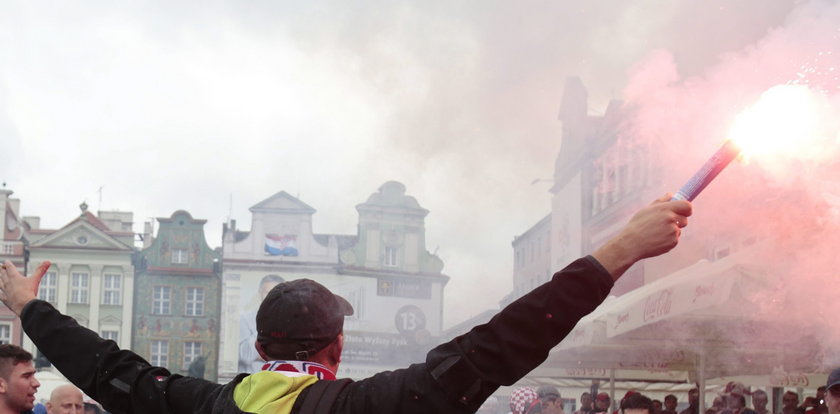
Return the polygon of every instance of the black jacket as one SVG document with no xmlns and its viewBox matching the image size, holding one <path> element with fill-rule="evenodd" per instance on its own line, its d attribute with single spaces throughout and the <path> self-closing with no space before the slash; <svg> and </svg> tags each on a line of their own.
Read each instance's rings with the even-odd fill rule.
<svg viewBox="0 0 840 414">
<path fill-rule="evenodd" d="M 486 324 L 476 326 L 467 333 L 437 347 L 428 353 L 426 362 L 395 371 L 383 372 L 366 379 L 344 384 L 331 405 L 330 413 L 472 413 L 501 385 L 511 385 L 543 362 L 551 349 L 571 331 L 579 319 L 591 312 L 604 300 L 613 284 L 611 277 L 594 258 L 589 256 L 577 260 L 558 273 L 548 282 L 509 305 Z M 170 374 L 166 369 L 152 366 L 140 356 L 128 350 L 120 350 L 116 344 L 79 325 L 72 318 L 62 315 L 47 302 L 34 300 L 24 307 L 21 317 L 24 330 L 38 348 L 68 379 L 112 413 L 145 413 L 154 414 L 177 413 L 242 413 L 233 397 L 234 389 L 248 374 L 241 374 L 228 384 L 222 385 L 199 379 Z M 298 396 L 290 413 L 301 414 L 301 406 L 314 387 L 306 387 Z"/>
</svg>

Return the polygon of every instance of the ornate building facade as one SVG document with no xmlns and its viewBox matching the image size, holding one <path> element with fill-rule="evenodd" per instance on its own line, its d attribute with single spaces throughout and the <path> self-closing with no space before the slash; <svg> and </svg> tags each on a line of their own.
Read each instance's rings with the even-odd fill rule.
<svg viewBox="0 0 840 414">
<path fill-rule="evenodd" d="M 221 303 L 220 253 L 209 248 L 205 238 L 204 227 L 206 220 L 196 220 L 186 211 L 178 210 L 168 218 L 158 218 L 159 228 L 156 236 L 135 256 L 134 325 L 135 331 L 132 348 L 154 365 L 167 367 L 171 372 L 202 377 L 215 382 L 217 377 L 219 330 Z"/>
<path fill-rule="evenodd" d="M 51 261 L 52 265 L 41 281 L 38 297 L 53 304 L 60 311 L 76 319 L 81 324 L 118 343 L 121 347 L 130 348 L 132 341 L 131 316 L 133 309 L 134 270 L 132 263 L 134 233 L 131 231 L 133 214 L 129 212 L 101 212 L 96 216 L 87 210 L 87 205 L 82 203 L 80 215 L 62 228 L 55 230 L 37 228 L 38 218 L 27 218 L 27 223 L 32 227 L 29 231 L 30 263 L 39 263 L 45 260 Z M 34 353 L 34 346 L 26 337 L 23 346 Z"/>
</svg>

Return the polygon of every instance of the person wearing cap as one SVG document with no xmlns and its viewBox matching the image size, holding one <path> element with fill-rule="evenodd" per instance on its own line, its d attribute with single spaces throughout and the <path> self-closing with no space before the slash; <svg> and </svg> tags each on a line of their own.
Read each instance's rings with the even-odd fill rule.
<svg viewBox="0 0 840 414">
<path fill-rule="evenodd" d="M 595 407 L 593 411 L 595 413 L 605 413 L 609 412 L 611 403 L 611 399 L 607 393 L 601 392 L 596 395 L 595 400 Z"/>
<path fill-rule="evenodd" d="M 511 414 L 525 414 L 526 412 L 538 398 L 536 391 L 530 387 L 519 387 L 512 392 L 509 401 L 509 403 Z"/>
<path fill-rule="evenodd" d="M 824 399 L 828 414 L 840 414 L 840 368 L 837 368 L 830 373 L 827 380 Z"/>
<path fill-rule="evenodd" d="M 474 413 L 499 386 L 513 384 L 547 359 L 549 351 L 563 339 L 582 317 L 590 313 L 606 298 L 615 281 L 636 261 L 665 253 L 675 247 L 692 211 L 688 201 L 670 201 L 669 194 L 637 212 L 620 232 L 589 256 L 577 259 L 546 282 L 507 306 L 487 323 L 472 328 L 469 332 L 431 350 L 424 362 L 357 381 L 333 379 L 339 366 L 344 342 L 342 328 L 344 316 L 353 312 L 347 302 L 312 280 L 282 282 L 273 288 L 260 306 L 256 321 L 258 337 L 254 347 L 267 362 L 259 373 L 238 375 L 228 384 L 217 384 L 202 379 L 174 375 L 164 368 L 152 366 L 140 356 L 98 336 L 37 297 L 39 282 L 51 265 L 47 261 L 38 266 L 32 277 L 24 277 L 9 260 L 0 267 L 0 298 L 21 320 L 24 332 L 63 375 L 112 413 L 261 413 L 296 414 L 323 413 Z"/>
<path fill-rule="evenodd" d="M 563 413 L 563 403 L 559 391 L 556 387 L 549 385 L 542 385 L 537 390 L 537 399 L 528 410 L 526 414 L 559 414 Z"/>
<path fill-rule="evenodd" d="M 825 402 L 826 386 L 821 386 L 817 388 L 815 397 L 814 398 L 815 402 L 813 406 L 808 408 L 805 412 L 805 414 L 827 414 L 828 411 Z"/>
</svg>

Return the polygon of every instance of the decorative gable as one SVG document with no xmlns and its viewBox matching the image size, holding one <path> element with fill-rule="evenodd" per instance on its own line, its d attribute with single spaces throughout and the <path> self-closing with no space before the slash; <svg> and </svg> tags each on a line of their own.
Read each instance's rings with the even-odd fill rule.
<svg viewBox="0 0 840 414">
<path fill-rule="evenodd" d="M 86 220 L 76 220 L 70 224 L 32 243 L 32 247 L 78 248 L 110 249 L 125 250 L 130 250 L 131 248 L 113 237 L 107 234 Z"/>
<path fill-rule="evenodd" d="M 270 197 L 251 207 L 249 210 L 254 213 L 261 212 L 283 213 L 314 214 L 316 210 L 300 200 L 284 191 L 281 191 Z"/>
</svg>

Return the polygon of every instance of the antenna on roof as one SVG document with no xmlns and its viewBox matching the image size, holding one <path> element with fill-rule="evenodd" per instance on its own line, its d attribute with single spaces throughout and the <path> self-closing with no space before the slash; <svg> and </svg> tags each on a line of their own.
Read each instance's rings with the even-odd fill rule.
<svg viewBox="0 0 840 414">
<path fill-rule="evenodd" d="M 228 224 L 230 221 L 232 216 L 232 212 L 233 196 L 232 191 L 229 196 L 229 213 L 227 218 L 226 221 Z"/>
</svg>

